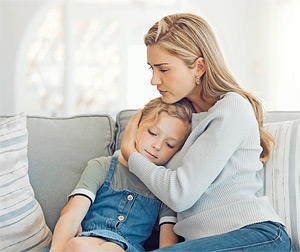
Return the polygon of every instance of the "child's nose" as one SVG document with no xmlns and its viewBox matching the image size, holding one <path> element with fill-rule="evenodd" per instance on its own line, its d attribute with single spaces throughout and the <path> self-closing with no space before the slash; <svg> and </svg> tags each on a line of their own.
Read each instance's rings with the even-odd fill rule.
<svg viewBox="0 0 300 252">
<path fill-rule="evenodd" d="M 160 150 L 161 149 L 161 145 L 162 145 L 161 141 L 157 141 L 153 143 L 152 146 L 155 150 Z"/>
</svg>

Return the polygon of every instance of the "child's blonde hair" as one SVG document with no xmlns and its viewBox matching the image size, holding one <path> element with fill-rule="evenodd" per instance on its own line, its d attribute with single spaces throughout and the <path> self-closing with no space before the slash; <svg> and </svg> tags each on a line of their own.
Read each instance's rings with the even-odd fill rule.
<svg viewBox="0 0 300 252">
<path fill-rule="evenodd" d="M 153 25 L 149 30 L 144 39 L 145 45 L 149 46 L 157 44 L 173 55 L 182 59 L 189 68 L 194 68 L 196 60 L 200 57 L 204 58 L 206 70 L 202 77 L 203 90 L 206 95 L 212 97 L 219 97 L 227 92 L 235 92 L 239 94 L 249 101 L 253 108 L 259 126 L 260 136 L 260 140 L 263 150 L 260 157 L 264 164 L 270 157 L 271 148 L 270 141 L 274 142 L 273 138 L 263 127 L 264 109 L 259 98 L 253 94 L 242 89 L 238 84 L 228 68 L 214 34 L 207 22 L 199 16 L 191 14 L 173 14 L 165 17 Z"/>
<path fill-rule="evenodd" d="M 136 137 L 136 141 L 138 141 L 140 137 L 141 130 L 145 128 L 150 128 L 157 124 L 160 118 L 160 114 L 163 112 L 167 113 L 169 116 L 174 117 L 179 119 L 186 124 L 186 133 L 182 143 L 184 143 L 191 131 L 192 126 L 191 125 L 192 115 L 193 111 L 193 107 L 191 103 L 188 99 L 183 99 L 177 102 L 172 104 L 168 104 L 163 102 L 161 97 L 153 99 L 145 105 L 143 109 L 139 127 Z"/>
</svg>

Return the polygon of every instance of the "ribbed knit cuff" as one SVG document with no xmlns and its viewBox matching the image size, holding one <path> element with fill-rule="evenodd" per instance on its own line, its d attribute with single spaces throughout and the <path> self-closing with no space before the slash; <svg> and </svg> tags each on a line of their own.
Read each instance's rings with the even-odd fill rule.
<svg viewBox="0 0 300 252">
<path fill-rule="evenodd" d="M 133 173 L 153 192 L 152 189 L 153 189 L 151 185 L 150 179 L 152 176 L 153 170 L 157 168 L 157 166 L 144 157 L 139 153 L 137 152 L 135 152 L 131 154 L 128 160 L 129 170 Z"/>
<path fill-rule="evenodd" d="M 129 170 L 135 174 L 137 175 L 138 174 L 142 176 L 149 174 L 149 171 L 151 171 L 151 169 L 146 169 L 148 168 L 152 168 L 153 164 L 139 153 L 137 152 L 135 152 L 130 155 L 128 160 Z"/>
</svg>

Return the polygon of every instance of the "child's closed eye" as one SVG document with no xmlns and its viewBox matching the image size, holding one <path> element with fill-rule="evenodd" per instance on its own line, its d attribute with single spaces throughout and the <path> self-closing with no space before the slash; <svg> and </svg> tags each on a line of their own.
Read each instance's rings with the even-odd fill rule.
<svg viewBox="0 0 300 252">
<path fill-rule="evenodd" d="M 166 143 L 169 148 L 173 149 L 174 147 L 174 146 L 168 143 Z"/>
<path fill-rule="evenodd" d="M 148 133 L 151 135 L 156 136 L 158 134 L 156 134 L 152 131 L 149 129 L 148 128 Z"/>
</svg>

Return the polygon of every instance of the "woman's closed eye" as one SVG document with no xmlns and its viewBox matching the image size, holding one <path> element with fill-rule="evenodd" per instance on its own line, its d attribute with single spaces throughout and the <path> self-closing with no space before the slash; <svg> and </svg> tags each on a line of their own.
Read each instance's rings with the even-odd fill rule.
<svg viewBox="0 0 300 252">
<path fill-rule="evenodd" d="M 163 73 L 168 71 L 168 69 L 159 69 L 159 71 Z M 148 68 L 148 69 L 153 70 L 153 68 L 150 64 Z"/>
<path fill-rule="evenodd" d="M 166 69 L 160 69 L 159 71 L 164 73 L 165 72 L 169 71 Z"/>
</svg>

